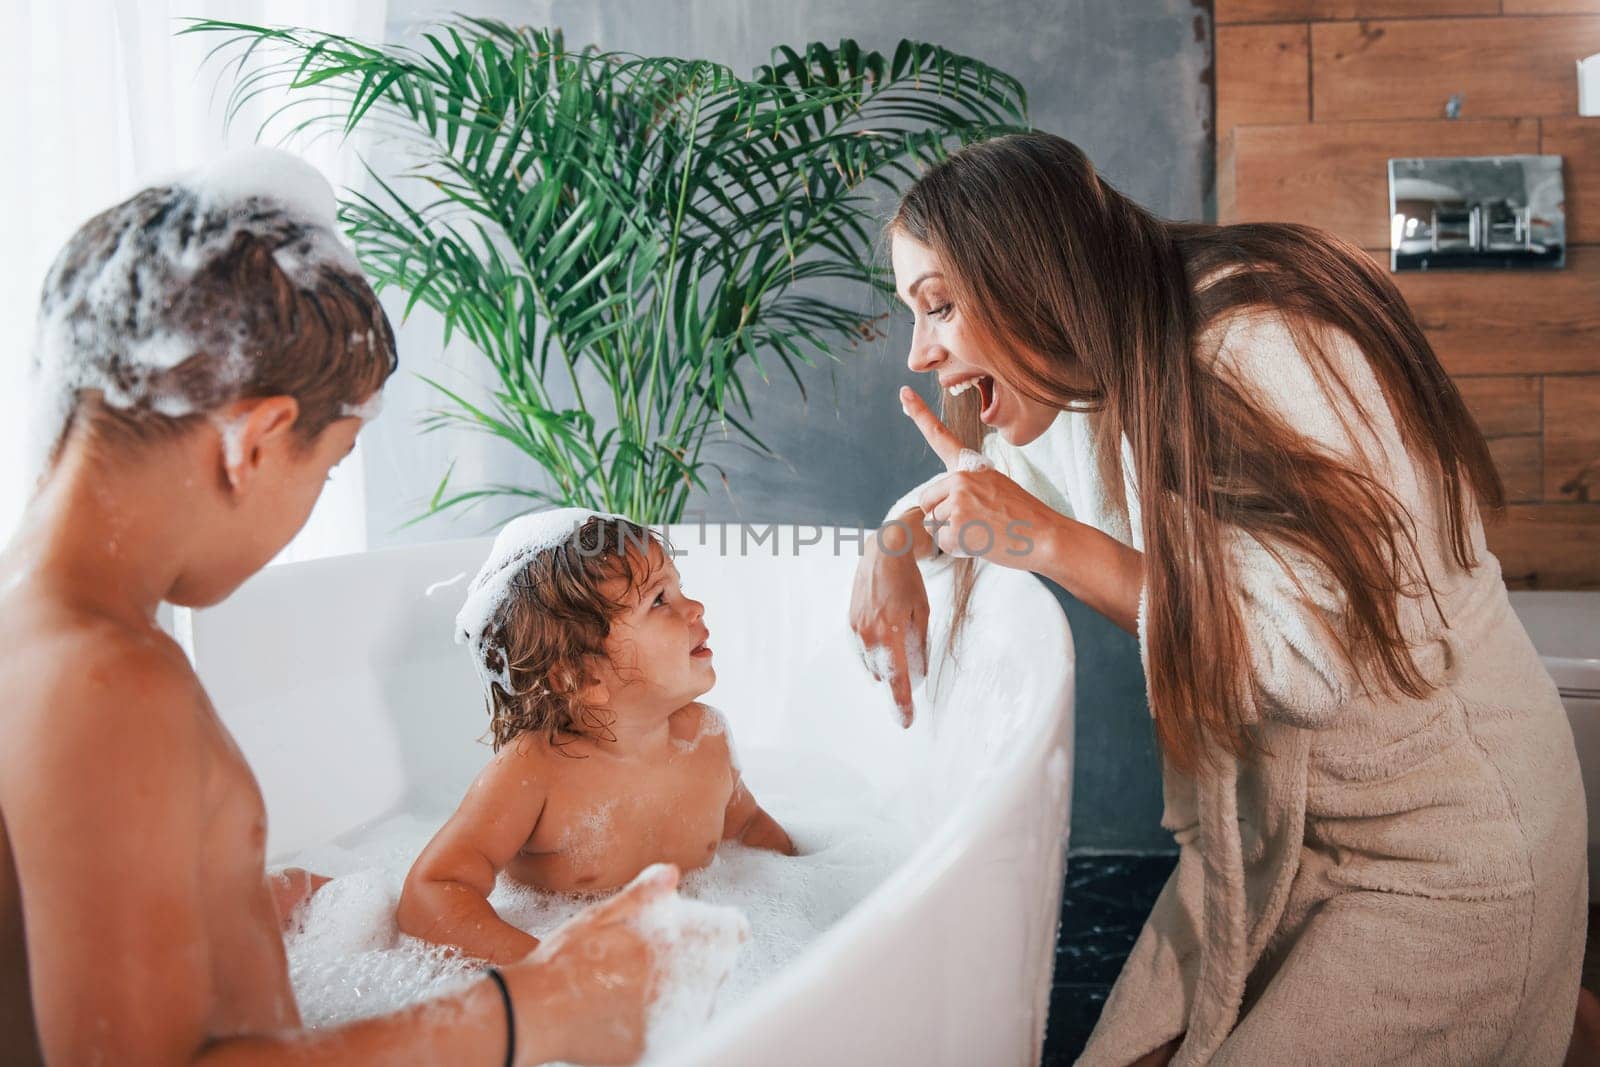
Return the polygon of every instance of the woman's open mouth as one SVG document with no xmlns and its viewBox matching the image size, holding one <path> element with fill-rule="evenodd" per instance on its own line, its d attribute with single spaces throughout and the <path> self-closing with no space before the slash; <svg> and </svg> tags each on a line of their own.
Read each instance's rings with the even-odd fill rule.
<svg viewBox="0 0 1600 1067">
<path fill-rule="evenodd" d="M 996 397 L 995 382 L 991 376 L 980 374 L 956 383 L 947 387 L 948 396 L 956 397 L 975 387 L 980 392 L 980 419 L 986 424 L 992 424 Z"/>
<path fill-rule="evenodd" d="M 693 658 L 710 658 L 713 651 L 709 648 L 708 641 L 703 641 L 692 649 L 689 654 Z"/>
</svg>

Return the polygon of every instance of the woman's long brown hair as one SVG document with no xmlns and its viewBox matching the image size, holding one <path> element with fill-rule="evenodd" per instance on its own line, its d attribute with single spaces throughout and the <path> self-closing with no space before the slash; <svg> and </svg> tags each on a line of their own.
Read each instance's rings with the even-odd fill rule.
<svg viewBox="0 0 1600 1067">
<path fill-rule="evenodd" d="M 1149 697 L 1162 749 L 1175 769 L 1191 772 L 1220 752 L 1249 757 L 1255 750 L 1247 725 L 1257 696 L 1227 538 L 1240 531 L 1283 560 L 1289 553 L 1324 570 L 1346 599 L 1343 631 L 1334 635 L 1364 685 L 1421 697 L 1429 688 L 1414 663 L 1400 621 L 1400 598 L 1433 594 L 1415 545 L 1415 524 L 1403 505 L 1364 467 L 1319 448 L 1213 365 L 1216 349 L 1207 328 L 1240 311 L 1277 310 L 1324 387 L 1350 391 L 1324 350 L 1330 329 L 1348 335 L 1369 361 L 1406 447 L 1422 476 L 1439 479 L 1443 530 L 1456 565 L 1474 567 L 1474 506 L 1501 509 L 1504 495 L 1484 438 L 1390 278 L 1359 249 L 1330 233 L 1288 223 L 1220 226 L 1168 222 L 1152 215 L 1102 181 L 1080 149 L 1058 136 L 1031 132 L 971 145 L 928 171 L 905 196 L 890 226 L 934 250 L 959 308 L 1008 384 L 1042 404 L 1093 412 L 1104 484 L 1126 511 L 1121 440 L 1130 444 L 1145 551 Z"/>
</svg>

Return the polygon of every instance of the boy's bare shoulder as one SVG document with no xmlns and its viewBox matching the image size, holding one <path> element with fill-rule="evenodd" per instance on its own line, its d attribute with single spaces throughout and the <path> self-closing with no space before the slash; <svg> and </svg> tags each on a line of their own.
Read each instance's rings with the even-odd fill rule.
<svg viewBox="0 0 1600 1067">
<path fill-rule="evenodd" d="M 250 775 L 214 714 L 181 649 L 155 627 L 135 628 L 102 618 L 54 619 L 22 649 L 0 650 L 0 685 L 14 686 L 8 695 L 17 697 L 1 712 L 8 742 L 0 748 L 0 805 L 19 842 L 25 835 L 35 842 L 35 877 L 38 859 L 89 847 L 108 871 L 135 861 L 156 870 L 190 863 L 204 847 L 203 829 L 227 800 L 255 790 Z M 212 863 L 228 855 L 226 848 L 210 854 Z"/>
<path fill-rule="evenodd" d="M 62 611 L 5 651 L 0 651 L 0 683 L 9 694 L 6 724 L 16 748 L 31 747 L 36 755 L 44 755 L 39 747 L 67 746 L 83 756 L 107 751 L 126 759 L 138 759 L 147 753 L 169 762 L 199 740 L 200 710 L 209 706 L 201 685 L 176 642 L 153 626 L 139 630 L 103 617 L 73 615 Z"/>
</svg>

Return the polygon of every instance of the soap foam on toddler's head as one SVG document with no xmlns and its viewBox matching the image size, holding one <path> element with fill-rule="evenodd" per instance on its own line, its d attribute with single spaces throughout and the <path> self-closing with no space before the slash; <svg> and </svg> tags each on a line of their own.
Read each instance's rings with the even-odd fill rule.
<svg viewBox="0 0 1600 1067">
<path fill-rule="evenodd" d="M 32 365 L 39 415 L 33 433 L 36 469 L 42 471 L 53 459 L 75 421 L 131 441 L 179 434 L 235 400 L 284 395 L 298 400 L 297 434 L 307 442 L 337 418 L 376 413 L 372 401 L 397 363 L 390 323 L 351 253 L 337 233 L 333 190 L 315 169 L 283 151 L 251 148 L 137 194 L 88 221 L 67 241 L 48 273 L 41 297 Z"/>
<path fill-rule="evenodd" d="M 621 516 L 563 507 L 523 517 L 507 525 L 497 537 L 488 559 L 474 579 L 456 621 L 457 641 L 468 644 L 487 692 L 495 749 L 527 731 L 545 735 L 555 745 L 574 735 L 603 732 L 607 727 L 582 700 L 582 691 L 593 682 L 588 667 L 607 656 L 605 644 L 613 620 L 627 608 L 627 598 L 645 587 L 668 548 L 662 535 Z"/>
</svg>

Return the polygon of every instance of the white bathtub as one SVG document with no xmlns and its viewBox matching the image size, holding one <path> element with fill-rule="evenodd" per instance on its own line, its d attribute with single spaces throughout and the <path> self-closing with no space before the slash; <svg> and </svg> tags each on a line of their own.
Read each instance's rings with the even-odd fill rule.
<svg viewBox="0 0 1600 1067">
<path fill-rule="evenodd" d="M 757 544 L 737 526 L 673 528 L 685 588 L 706 603 L 719 682 L 706 699 L 726 712 L 739 747 L 823 748 L 866 777 L 916 798 L 927 827 L 917 850 L 872 893 L 757 993 L 714 1019 L 701 1039 L 672 1062 L 703 1065 L 898 1064 L 1007 1065 L 1037 1063 L 1046 1019 L 1070 797 L 1074 662 L 1070 634 L 1055 598 L 1030 574 L 983 567 L 956 671 L 942 655 L 950 582 L 941 574 L 930 575 L 934 654 L 916 728 L 903 733 L 894 722 L 886 692 L 873 685 L 857 661 L 845 623 L 856 548 L 847 537 L 836 552 L 832 528 L 799 527 Z M 458 798 L 487 757 L 480 691 L 466 652 L 450 639 L 465 582 L 423 596 L 428 585 L 475 571 L 490 547 L 487 539 L 406 548 L 269 568 L 219 608 L 178 617 L 197 669 L 258 777 L 269 811 L 269 855 L 279 857 L 344 834 L 426 798 Z"/>
<path fill-rule="evenodd" d="M 1587 798 L 1589 883 L 1591 901 L 1600 903 L 1600 592 L 1568 591 L 1512 591 L 1509 599 L 1560 692 L 1572 726 Z"/>
</svg>

